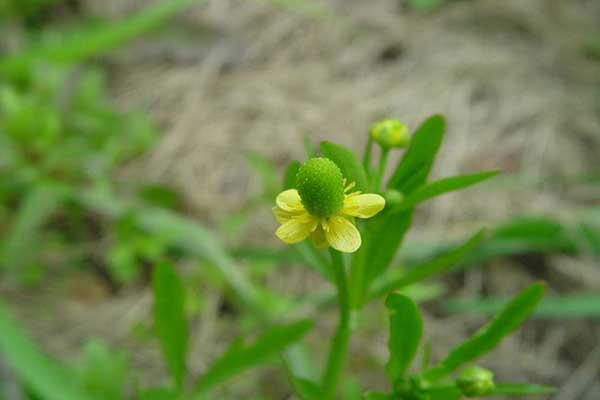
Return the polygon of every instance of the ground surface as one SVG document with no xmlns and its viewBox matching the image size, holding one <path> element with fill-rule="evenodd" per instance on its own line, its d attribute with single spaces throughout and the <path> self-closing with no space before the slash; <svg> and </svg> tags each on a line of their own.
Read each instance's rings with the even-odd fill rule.
<svg viewBox="0 0 600 400">
<path fill-rule="evenodd" d="M 192 8 L 167 30 L 151 35 L 108 59 L 112 92 L 121 105 L 149 111 L 163 131 L 158 149 L 126 170 L 128 175 L 169 184 L 183 193 L 191 213 L 206 224 L 215 224 L 259 190 L 258 181 L 244 159 L 245 151 L 255 151 L 271 159 L 282 169 L 289 160 L 303 158 L 302 136 L 306 133 L 316 142 L 327 138 L 360 150 L 369 124 L 384 116 L 395 116 L 414 127 L 431 113 L 444 113 L 450 128 L 433 174 L 440 176 L 492 168 L 513 172 L 516 178 L 440 199 L 421 209 L 411 239 L 462 237 L 478 228 L 525 212 L 569 217 L 573 210 L 599 199 L 585 190 L 568 190 L 548 179 L 583 174 L 599 167 L 600 135 L 600 64 L 582 56 L 581 45 L 592 34 L 600 18 L 600 3 L 593 1 L 532 0 L 528 1 L 457 1 L 426 16 L 409 12 L 393 0 L 323 2 L 326 13 L 291 12 L 269 6 L 267 2 L 216 0 Z M 114 298 L 94 282 L 78 276 L 73 284 L 61 282 L 41 293 L 28 291 L 15 294 L 21 317 L 51 352 L 73 355 L 83 338 L 98 334 L 135 349 L 134 365 L 147 372 L 147 382 L 165 376 L 157 365 L 155 348 L 130 338 L 131 325 L 147 320 L 151 300 L 146 290 L 131 288 Z M 556 400 L 594 400 L 600 398 L 598 322 L 578 321 L 532 321 L 484 362 L 502 379 L 553 384 L 562 388 Z M 503 260 L 452 279 L 455 295 L 511 294 L 538 278 L 548 279 L 552 293 L 600 289 L 600 270 L 590 262 L 561 256 L 532 260 Z M 228 317 L 219 318 L 219 293 L 209 294 L 205 312 L 195 323 L 193 367 L 199 369 L 223 348 L 229 333 Z M 426 329 L 438 355 L 479 326 L 481 318 L 446 315 L 429 306 Z M 352 345 L 353 355 L 350 366 L 370 388 L 384 385 L 381 374 L 364 360 L 385 358 L 385 331 L 366 330 Z M 260 385 L 271 380 L 269 372 L 248 375 L 231 388 L 227 398 L 255 394 L 268 385 L 276 398 L 287 398 L 284 384 Z M 144 1 L 87 1 L 85 13 L 115 17 L 143 5 Z M 266 209 L 259 212 L 252 229 L 247 232 L 247 242 L 272 241 L 273 223 Z M 300 271 L 274 280 L 274 285 L 301 292 L 315 285 L 314 277 Z M 67 301 L 46 300 L 65 288 L 71 293 Z M 332 324 L 326 323 L 311 341 L 327 336 Z"/>
</svg>

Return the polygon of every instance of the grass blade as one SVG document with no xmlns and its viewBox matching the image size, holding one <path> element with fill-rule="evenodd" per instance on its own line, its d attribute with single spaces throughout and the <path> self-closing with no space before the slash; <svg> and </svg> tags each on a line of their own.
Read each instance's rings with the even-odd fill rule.
<svg viewBox="0 0 600 400">
<path fill-rule="evenodd" d="M 31 389 L 38 396 L 46 400 L 92 400 L 94 398 L 73 384 L 73 380 L 60 366 L 44 355 L 28 337 L 26 333 L 10 315 L 5 305 L 0 302 L 0 354 L 17 374 Z"/>
<path fill-rule="evenodd" d="M 173 379 L 177 386 L 181 387 L 186 370 L 187 334 L 187 325 L 185 316 L 184 295 L 183 285 L 172 266 L 167 263 L 160 263 L 154 269 L 152 282 L 154 298 L 154 309 L 155 327 L 167 365 Z"/>
<path fill-rule="evenodd" d="M 600 318 L 600 295 L 596 294 L 579 294 L 577 295 L 567 295 L 548 298 L 543 300 L 533 315 L 534 317 L 567 319 L 576 318 Z M 444 308 L 451 312 L 469 312 L 481 314 L 493 314 L 499 310 L 508 303 L 509 299 L 492 297 L 481 299 L 453 299 L 448 301 Z"/>
<path fill-rule="evenodd" d="M 58 41 L 33 47 L 25 52 L 6 57 L 0 61 L 0 70 L 7 71 L 19 70 L 24 66 L 37 60 L 43 60 L 58 63 L 72 63 L 103 54 L 146 32 L 152 30 L 179 11 L 192 4 L 195 0 L 167 0 L 147 8 L 135 15 L 127 18 L 125 20 L 85 29 L 72 33 Z"/>
</svg>

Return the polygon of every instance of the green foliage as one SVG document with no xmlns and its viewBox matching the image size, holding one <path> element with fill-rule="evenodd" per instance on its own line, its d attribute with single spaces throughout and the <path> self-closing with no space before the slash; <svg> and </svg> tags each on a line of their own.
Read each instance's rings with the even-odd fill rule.
<svg viewBox="0 0 600 400">
<path fill-rule="evenodd" d="M 215 361 L 201 377 L 195 387 L 195 391 L 199 393 L 204 392 L 216 385 L 249 368 L 268 361 L 274 356 L 304 336 L 312 326 L 312 322 L 304 320 L 286 325 L 275 326 L 269 329 L 248 345 L 244 345 L 240 342 L 235 342 L 225 354 Z"/>
<path fill-rule="evenodd" d="M 397 293 L 392 293 L 387 298 L 386 303 L 390 316 L 390 333 L 389 344 L 390 358 L 386 367 L 386 371 L 390 381 L 395 382 L 403 379 L 413 360 L 417 353 L 423 330 L 421 317 L 418 309 L 414 301 L 407 297 Z"/>
<path fill-rule="evenodd" d="M 503 338 L 509 334 L 519 326 L 532 314 L 544 295 L 545 287 L 543 283 L 537 283 L 524 290 L 502 309 L 494 319 L 468 340 L 451 351 L 445 359 L 425 373 L 425 377 L 431 380 L 435 380 L 440 378 L 455 370 L 466 363 L 472 362 L 493 349 L 500 343 Z"/>
<path fill-rule="evenodd" d="M 341 170 L 343 175 L 346 179 L 348 184 L 353 182 L 356 184 L 355 189 L 361 191 L 365 191 L 368 187 L 367 175 L 362 165 L 353 151 L 345 147 L 329 142 L 322 142 L 320 146 L 323 156 L 328 158 L 335 162 Z"/>
<path fill-rule="evenodd" d="M 159 263 L 154 270 L 152 283 L 154 298 L 154 313 L 155 327 L 165 359 L 174 381 L 178 387 L 182 384 L 186 369 L 187 333 L 187 325 L 185 313 L 184 292 L 183 285 L 172 266 L 167 263 Z"/>
<path fill-rule="evenodd" d="M 9 313 L 5 305 L 0 303 L 0 353 L 7 362 L 30 389 L 34 393 L 44 399 L 51 400 L 94 400 L 94 398 L 77 385 L 69 376 L 65 369 L 43 354 Z"/>
<path fill-rule="evenodd" d="M 126 354 L 123 352 L 114 352 L 102 340 L 91 340 L 85 344 L 81 357 L 74 362 L 70 367 L 76 379 L 86 391 L 90 395 L 99 400 L 110 399 L 120 399 L 126 397 L 126 392 L 129 376 L 129 367 Z"/>
<path fill-rule="evenodd" d="M 588 294 L 584 294 L 557 296 L 544 299 L 536 310 L 533 316 L 540 318 L 558 318 L 562 319 L 583 318 L 600 318 L 600 295 L 592 293 Z M 485 314 L 487 315 L 495 313 L 508 303 L 508 299 L 493 297 L 478 299 L 450 299 L 445 302 L 445 308 L 451 312 L 465 312 Z"/>
<path fill-rule="evenodd" d="M 192 4 L 194 0 L 169 0 L 161 2 L 121 21 L 101 24 L 94 26 L 85 26 L 77 30 L 51 36 L 53 40 L 34 44 L 20 52 L 3 58 L 0 62 L 0 71 L 14 77 L 22 77 L 29 66 L 40 61 L 56 64 L 73 64 L 95 56 L 103 54 L 120 46 L 134 38 L 159 26 L 176 13 Z"/>
</svg>

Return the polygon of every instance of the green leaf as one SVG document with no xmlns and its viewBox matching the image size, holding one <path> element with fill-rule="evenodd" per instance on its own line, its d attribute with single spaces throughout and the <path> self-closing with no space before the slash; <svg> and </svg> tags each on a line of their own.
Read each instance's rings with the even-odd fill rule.
<svg viewBox="0 0 600 400">
<path fill-rule="evenodd" d="M 544 299 L 537 308 L 533 316 L 541 318 L 557 318 L 561 319 L 580 318 L 600 318 L 600 295 L 591 293 L 592 294 L 583 294 L 559 296 Z M 480 299 L 454 299 L 448 300 L 444 308 L 451 312 L 468 312 L 484 314 L 492 314 L 498 311 L 508 303 L 509 299 L 491 297 Z"/>
<path fill-rule="evenodd" d="M 318 383 L 311 380 L 300 378 L 294 378 L 294 382 L 295 388 L 297 392 L 301 399 L 306 400 L 316 400 L 320 399 L 322 392 L 322 388 Z"/>
<path fill-rule="evenodd" d="M 448 192 L 455 191 L 481 182 L 497 175 L 500 171 L 487 171 L 485 172 L 457 176 L 446 178 L 430 183 L 424 185 L 417 189 L 405 198 L 397 207 L 393 208 L 392 212 L 401 212 L 412 208 L 418 204 L 424 201 Z"/>
<path fill-rule="evenodd" d="M 154 270 L 153 277 L 154 310 L 155 326 L 156 330 L 166 362 L 172 377 L 177 386 L 181 386 L 186 371 L 187 329 L 184 301 L 185 294 L 183 286 L 172 266 L 164 262 L 157 265 Z"/>
<path fill-rule="evenodd" d="M 375 281 L 372 289 L 370 298 L 375 298 L 394 290 L 396 290 L 447 272 L 462 261 L 466 257 L 481 243 L 485 236 L 484 231 L 479 231 L 464 243 L 431 261 L 421 265 L 415 266 L 409 269 L 400 277 L 396 279 Z"/>
<path fill-rule="evenodd" d="M 81 385 L 91 394 L 100 399 L 117 399 L 126 398 L 125 393 L 127 382 L 129 369 L 127 359 L 125 353 L 112 351 L 102 340 L 92 340 L 86 343 L 82 357 L 76 361 L 72 368 L 73 371 Z"/>
<path fill-rule="evenodd" d="M 301 163 L 297 161 L 293 161 L 289 163 L 289 164 L 285 172 L 284 179 L 284 190 L 295 188 L 296 184 L 296 176 L 301 166 Z"/>
<path fill-rule="evenodd" d="M 174 389 L 167 387 L 162 388 L 152 388 L 144 390 L 140 395 L 140 400 L 174 400 L 179 398 L 177 393 Z"/>
<path fill-rule="evenodd" d="M 3 240 L 1 255 L 5 266 L 16 269 L 23 267 L 33 256 L 37 247 L 37 243 L 41 229 L 48 219 L 57 209 L 60 205 L 65 195 L 63 188 L 57 185 L 50 183 L 39 183 L 31 188 L 30 192 L 26 194 L 22 203 L 17 213 L 15 222 L 11 229 Z"/>
<path fill-rule="evenodd" d="M 276 195 L 280 187 L 281 183 L 274 165 L 270 160 L 256 152 L 251 152 L 247 154 L 247 159 L 249 163 L 261 178 L 263 190 L 269 195 Z"/>
<path fill-rule="evenodd" d="M 467 261 L 470 264 L 483 260 L 508 255 L 537 252 L 562 251 L 560 252 L 574 253 L 577 249 L 577 245 L 560 223 L 552 219 L 545 217 L 518 217 L 503 224 L 491 232 L 489 239 L 481 245 Z"/>
<path fill-rule="evenodd" d="M 391 394 L 388 394 L 376 392 L 368 392 L 363 396 L 364 400 L 395 400 L 397 397 Z"/>
<path fill-rule="evenodd" d="M 121 21 L 83 29 L 72 33 L 58 41 L 37 46 L 23 53 L 13 55 L 3 58 L 0 62 L 0 70 L 14 72 L 37 60 L 41 60 L 58 63 L 73 63 L 105 53 L 144 33 L 153 29 L 184 8 L 190 6 L 194 0 L 170 0 L 161 2 Z"/>
<path fill-rule="evenodd" d="M 390 313 L 390 334 L 388 346 L 389 347 L 390 357 L 386 367 L 386 372 L 392 382 L 403 379 L 411 364 L 417 352 L 423 330 L 421 317 L 417 305 L 409 297 L 396 293 L 391 293 L 386 300 L 386 306 Z"/>
<path fill-rule="evenodd" d="M 458 368 L 462 365 L 476 360 L 495 348 L 501 342 L 504 337 L 508 335 L 522 324 L 533 312 L 538 304 L 542 299 L 545 291 L 545 285 L 542 283 L 536 283 L 525 289 L 500 311 L 500 312 L 494 319 L 466 341 L 452 350 L 444 360 L 424 374 L 425 379 L 436 380 L 450 373 Z"/>
<path fill-rule="evenodd" d="M 453 386 L 451 387 L 447 387 L 433 388 L 428 391 L 429 397 L 430 400 L 459 400 L 463 397 L 459 389 Z"/>
<path fill-rule="evenodd" d="M 366 191 L 368 188 L 368 182 L 367 175 L 361 163 L 353 151 L 343 146 L 329 142 L 322 142 L 320 147 L 323 156 L 332 160 L 341 170 L 348 183 L 356 182 L 355 190 L 362 191 Z"/>
<path fill-rule="evenodd" d="M 497 383 L 493 394 L 496 395 L 521 396 L 540 395 L 556 393 L 556 389 L 552 387 L 542 385 L 514 383 Z"/>
<path fill-rule="evenodd" d="M 312 322 L 307 320 L 304 320 L 290 324 L 272 327 L 256 339 L 252 344 L 245 346 L 239 345 L 235 346 L 215 361 L 201 377 L 195 388 L 195 392 L 200 393 L 204 392 L 217 385 L 242 372 L 265 362 L 284 350 L 289 346 L 303 337 L 312 326 Z"/>
<path fill-rule="evenodd" d="M 425 121 L 416 131 L 413 135 L 408 149 L 395 171 L 388 184 L 388 189 L 395 189 L 401 192 L 406 196 L 425 183 L 432 167 L 434 160 L 442 141 L 445 128 L 445 122 L 443 117 L 439 115 L 434 115 Z"/>
<path fill-rule="evenodd" d="M 74 384 L 72 377 L 65 373 L 64 369 L 43 354 L 29 338 L 27 334 L 12 317 L 4 304 L 0 303 L 0 354 L 15 373 L 36 395 L 46 400 L 93 400 L 93 397 Z"/>
</svg>

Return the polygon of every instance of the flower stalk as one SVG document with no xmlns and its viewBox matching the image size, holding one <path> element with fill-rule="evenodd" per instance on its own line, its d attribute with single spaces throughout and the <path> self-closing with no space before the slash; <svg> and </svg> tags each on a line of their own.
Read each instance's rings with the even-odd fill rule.
<svg viewBox="0 0 600 400">
<path fill-rule="evenodd" d="M 343 257 L 341 253 L 333 249 L 330 249 L 334 281 L 337 288 L 339 315 L 339 322 L 332 340 L 327 362 L 322 381 L 323 391 L 323 399 L 329 400 L 334 398 L 335 392 L 337 386 L 345 364 L 351 332 L 351 320 L 350 301 L 348 289 L 348 285 Z"/>
</svg>

